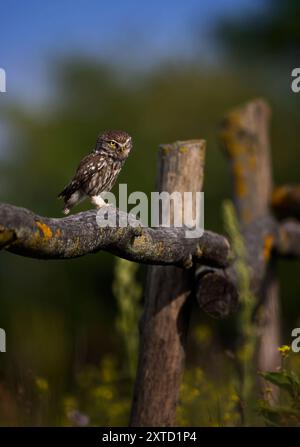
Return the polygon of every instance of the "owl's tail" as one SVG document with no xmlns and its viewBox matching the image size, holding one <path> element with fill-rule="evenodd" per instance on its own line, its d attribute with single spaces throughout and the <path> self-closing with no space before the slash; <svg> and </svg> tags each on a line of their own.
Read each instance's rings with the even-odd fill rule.
<svg viewBox="0 0 300 447">
<path fill-rule="evenodd" d="M 72 181 L 69 185 L 66 186 L 63 190 L 58 196 L 58 198 L 62 198 L 64 202 L 63 214 L 68 215 L 72 207 L 73 207 L 78 204 L 82 199 L 83 201 L 83 195 L 80 190 L 77 189 L 77 185 L 76 182 Z"/>
</svg>

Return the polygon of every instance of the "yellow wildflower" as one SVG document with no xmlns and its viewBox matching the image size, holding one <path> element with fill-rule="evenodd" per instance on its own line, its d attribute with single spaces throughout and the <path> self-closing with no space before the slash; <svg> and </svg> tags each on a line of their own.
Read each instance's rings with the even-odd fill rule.
<svg viewBox="0 0 300 447">
<path fill-rule="evenodd" d="M 49 385 L 46 379 L 39 377 L 37 377 L 35 381 L 37 389 L 41 392 L 47 392 L 49 388 Z"/>
<path fill-rule="evenodd" d="M 287 356 L 289 353 L 291 349 L 290 346 L 286 345 L 282 345 L 282 346 L 278 348 L 278 350 L 282 356 Z"/>
</svg>

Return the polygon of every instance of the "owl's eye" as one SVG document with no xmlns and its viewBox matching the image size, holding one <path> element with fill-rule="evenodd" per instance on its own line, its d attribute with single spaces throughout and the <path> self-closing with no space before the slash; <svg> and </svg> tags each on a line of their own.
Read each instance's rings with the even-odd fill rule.
<svg viewBox="0 0 300 447">
<path fill-rule="evenodd" d="M 117 145 L 116 142 L 112 141 L 110 141 L 109 144 L 111 148 L 115 149 Z"/>
</svg>

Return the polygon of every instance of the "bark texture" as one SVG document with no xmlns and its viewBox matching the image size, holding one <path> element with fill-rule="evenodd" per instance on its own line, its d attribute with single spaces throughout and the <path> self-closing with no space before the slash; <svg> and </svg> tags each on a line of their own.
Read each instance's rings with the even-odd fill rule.
<svg viewBox="0 0 300 447">
<path fill-rule="evenodd" d="M 199 262 L 215 266 L 224 266 L 228 264 L 230 251 L 227 239 L 220 235 L 207 231 L 200 238 L 190 239 L 185 237 L 185 230 L 181 228 L 145 228 L 138 226 L 136 221 L 125 213 L 114 208 L 110 209 L 117 212 L 117 223 L 129 218 L 132 224 L 125 227 L 118 226 L 114 228 L 108 227 L 100 229 L 96 219 L 96 210 L 75 214 L 65 218 L 48 218 L 39 216 L 26 209 L 7 204 L 0 203 L 0 248 L 24 256 L 43 259 L 65 259 L 77 257 L 103 250 L 135 262 L 150 264 L 175 265 L 184 268 L 190 268 L 195 263 Z"/>
<path fill-rule="evenodd" d="M 272 180 L 272 168 L 270 155 L 269 130 L 270 111 L 268 105 L 262 99 L 257 99 L 229 113 L 222 124 L 221 139 L 229 159 L 234 186 L 234 199 L 245 240 L 248 256 L 249 267 L 252 272 L 251 287 L 261 306 L 258 315 L 259 346 L 258 355 L 258 369 L 265 370 L 275 370 L 280 362 L 279 354 L 276 348 L 280 345 L 279 298 L 278 282 L 275 278 L 275 264 L 273 254 L 278 231 L 277 223 L 271 215 L 269 206 L 273 187 Z"/>
<path fill-rule="evenodd" d="M 138 368 L 133 401 L 130 426 L 158 426 L 163 427 L 174 426 L 176 422 L 176 407 L 184 364 L 186 336 L 189 317 L 189 306 L 192 292 L 194 276 L 194 270 L 184 271 L 174 267 L 152 266 L 148 271 L 145 298 L 145 306 L 140 328 L 140 346 Z M 177 142 L 171 145 L 163 145 L 159 151 L 158 176 L 158 190 L 172 192 L 201 191 L 203 182 L 205 143 L 202 139 L 193 141 Z"/>
<path fill-rule="evenodd" d="M 238 308 L 239 298 L 236 278 L 234 274 L 234 270 L 226 269 L 209 268 L 206 266 L 202 266 L 196 271 L 195 290 L 197 301 L 201 309 L 210 316 L 217 319 L 224 319 L 236 312 Z"/>
<path fill-rule="evenodd" d="M 280 223 L 279 230 L 278 240 L 275 249 L 277 254 L 282 257 L 293 258 L 300 258 L 300 223 L 296 220 L 290 219 L 286 219 Z"/>
</svg>

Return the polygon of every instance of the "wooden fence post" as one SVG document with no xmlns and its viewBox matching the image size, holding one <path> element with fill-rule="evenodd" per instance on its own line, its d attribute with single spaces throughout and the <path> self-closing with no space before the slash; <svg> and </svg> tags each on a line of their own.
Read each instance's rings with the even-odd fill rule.
<svg viewBox="0 0 300 447">
<path fill-rule="evenodd" d="M 272 252 L 275 240 L 274 236 L 275 221 L 270 212 L 270 207 L 273 184 L 272 183 L 272 169 L 269 138 L 269 125 L 270 111 L 268 105 L 261 99 L 256 99 L 239 108 L 232 110 L 224 119 L 220 136 L 229 158 L 232 176 L 234 184 L 233 192 L 234 200 L 240 222 L 244 235 L 249 258 L 249 264 L 252 280 L 252 289 L 261 305 L 257 314 L 257 324 L 259 339 L 257 362 L 257 369 L 262 370 L 275 370 L 280 363 L 280 357 L 277 349 L 280 343 L 279 294 L 279 287 L 275 272 L 274 259 Z"/>
<path fill-rule="evenodd" d="M 176 418 L 176 409 L 185 356 L 185 346 L 189 314 L 189 301 L 191 297 L 194 275 L 194 269 L 184 271 L 178 267 L 150 266 L 148 270 L 145 297 L 144 312 L 140 324 L 140 344 L 138 366 L 132 408 L 130 426 L 174 426 Z M 202 190 L 204 170 L 205 140 L 190 140 L 161 146 L 159 152 L 157 190 L 171 193 L 175 191 L 182 192 L 194 192 Z"/>
</svg>

